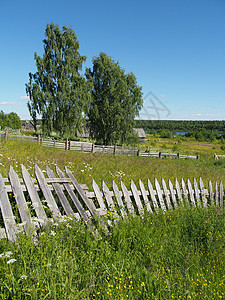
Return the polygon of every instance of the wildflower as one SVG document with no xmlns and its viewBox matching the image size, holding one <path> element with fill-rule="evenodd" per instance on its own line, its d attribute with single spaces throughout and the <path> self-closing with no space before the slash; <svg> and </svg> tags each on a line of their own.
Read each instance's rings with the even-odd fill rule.
<svg viewBox="0 0 225 300">
<path fill-rule="evenodd" d="M 84 172 L 84 170 L 81 170 L 81 172 Z"/>
<path fill-rule="evenodd" d="M 13 253 L 10 251 L 6 252 L 5 253 L 5 257 L 10 257 Z"/>
<path fill-rule="evenodd" d="M 20 276 L 21 279 L 25 279 L 26 281 L 27 277 L 26 275 L 24 275 Z"/>
<path fill-rule="evenodd" d="M 17 260 L 15 259 L 9 259 L 11 260 L 7 261 L 7 264 L 11 264 L 15 262 Z"/>
<path fill-rule="evenodd" d="M 57 234 L 55 232 L 51 230 L 50 235 L 55 236 Z"/>
</svg>

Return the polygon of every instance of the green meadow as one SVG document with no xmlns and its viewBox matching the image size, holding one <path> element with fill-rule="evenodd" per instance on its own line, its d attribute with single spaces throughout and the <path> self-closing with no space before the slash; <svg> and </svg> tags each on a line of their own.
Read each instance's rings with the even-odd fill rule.
<svg viewBox="0 0 225 300">
<path fill-rule="evenodd" d="M 225 270 L 224 265 L 225 252 L 224 248 L 225 240 L 225 216 L 224 209 L 213 206 L 206 208 L 182 208 L 164 213 L 147 214 L 143 217 L 129 217 L 114 224 L 110 229 L 110 234 L 106 235 L 100 222 L 96 224 L 102 238 L 94 238 L 82 221 L 77 221 L 68 215 L 62 223 L 54 220 L 38 232 L 38 239 L 34 242 L 31 237 L 20 234 L 16 245 L 4 239 L 0 240 L 0 299 L 224 299 Z M 51 148 L 45 148 L 35 143 L 17 142 L 8 141 L 0 143 L 0 172 L 4 178 L 8 176 L 9 164 L 20 174 L 20 164 L 24 165 L 34 177 L 34 164 L 38 165 L 43 171 L 47 165 L 54 170 L 55 165 L 62 169 L 66 166 L 73 172 L 78 182 L 86 184 L 91 192 L 93 178 L 100 186 L 103 179 L 111 188 L 113 179 L 117 184 L 122 180 L 129 189 L 131 178 L 137 185 L 139 177 L 145 185 L 148 178 L 154 183 L 154 179 L 170 179 L 174 183 L 174 179 L 189 178 L 193 183 L 193 178 L 202 178 L 206 188 L 209 179 L 214 183 L 221 180 L 225 186 L 224 170 L 225 164 L 223 160 L 217 161 L 201 152 L 199 160 L 183 159 L 165 159 L 96 154 L 87 154 L 70 151 L 64 151 Z"/>
</svg>

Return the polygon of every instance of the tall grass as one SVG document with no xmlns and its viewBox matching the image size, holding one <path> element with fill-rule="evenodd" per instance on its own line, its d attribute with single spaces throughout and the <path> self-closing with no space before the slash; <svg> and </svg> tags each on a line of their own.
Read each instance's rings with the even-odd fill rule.
<svg viewBox="0 0 225 300">
<path fill-rule="evenodd" d="M 224 263 L 225 253 L 224 249 L 225 227 L 224 210 L 213 207 L 206 209 L 202 208 L 188 209 L 182 208 L 162 214 L 147 215 L 143 218 L 139 217 L 123 219 L 111 228 L 111 235 L 105 235 L 101 232 L 102 239 L 94 238 L 84 224 L 71 218 L 57 226 L 56 223 L 51 223 L 39 233 L 38 241 L 35 245 L 30 238 L 20 235 L 17 246 L 5 241 L 0 241 L 0 291 L 1 299 L 180 299 L 224 299 L 224 288 L 225 274 Z"/>
</svg>

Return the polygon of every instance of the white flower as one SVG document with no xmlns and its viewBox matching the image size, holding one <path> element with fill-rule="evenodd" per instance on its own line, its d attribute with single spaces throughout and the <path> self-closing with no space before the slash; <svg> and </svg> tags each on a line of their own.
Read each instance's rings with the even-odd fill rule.
<svg viewBox="0 0 225 300">
<path fill-rule="evenodd" d="M 84 170 L 81 170 L 81 172 L 84 172 Z"/>
<path fill-rule="evenodd" d="M 50 235 L 55 236 L 57 234 L 55 232 L 51 230 Z"/>
<path fill-rule="evenodd" d="M 65 226 L 68 228 L 72 228 L 72 226 L 68 224 Z"/>
<path fill-rule="evenodd" d="M 15 259 L 9 259 L 11 260 L 7 261 L 7 264 L 11 264 L 15 262 L 17 260 Z"/>
<path fill-rule="evenodd" d="M 0 258 L 4 256 L 4 253 L 1 253 L 0 256 Z"/>
<path fill-rule="evenodd" d="M 47 267 L 51 267 L 51 263 L 49 263 L 45 266 Z"/>
<path fill-rule="evenodd" d="M 19 278 L 24 279 L 26 280 L 27 278 L 27 276 L 25 275 L 23 275 Z"/>
<path fill-rule="evenodd" d="M 6 252 L 5 253 L 5 257 L 10 257 L 13 253 L 10 251 Z"/>
</svg>

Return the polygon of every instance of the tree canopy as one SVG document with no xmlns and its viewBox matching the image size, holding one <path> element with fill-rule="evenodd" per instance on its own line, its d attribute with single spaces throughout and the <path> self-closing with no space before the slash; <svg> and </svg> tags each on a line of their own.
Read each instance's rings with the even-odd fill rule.
<svg viewBox="0 0 225 300">
<path fill-rule="evenodd" d="M 37 117 L 40 115 L 42 119 L 42 130 L 44 134 L 49 135 L 53 130 L 63 136 L 76 133 L 77 131 L 82 132 L 82 127 L 85 122 L 85 117 L 88 111 L 90 99 L 90 86 L 85 77 L 81 75 L 82 66 L 87 57 L 79 55 L 79 43 L 76 34 L 72 29 L 65 26 L 60 30 L 59 26 L 52 23 L 47 25 L 45 33 L 44 46 L 44 52 L 43 57 L 38 56 L 35 52 L 34 57 L 36 62 L 37 72 L 33 74 L 29 72 L 29 81 L 26 85 L 26 91 L 29 98 L 28 106 L 30 114 L 36 127 L 37 121 Z"/>
<path fill-rule="evenodd" d="M 0 114 L 0 125 L 1 129 L 9 128 L 14 129 L 20 129 L 21 127 L 21 121 L 19 116 L 14 112 L 8 113 L 10 114 L 5 114 L 1 109 Z"/>
<path fill-rule="evenodd" d="M 91 93 L 91 103 L 88 116 L 90 124 L 90 132 L 92 137 L 93 137 L 99 142 L 106 144 L 124 143 L 129 140 L 134 133 L 133 128 L 135 124 L 134 119 L 139 114 L 139 110 L 141 109 L 143 104 L 142 95 L 142 88 L 137 85 L 137 81 L 133 73 L 125 74 L 125 71 L 120 67 L 119 63 L 110 58 L 107 54 L 101 52 L 99 56 L 93 58 L 93 69 L 90 68 L 86 70 L 86 76 L 89 82 L 92 82 L 93 86 Z"/>
</svg>

